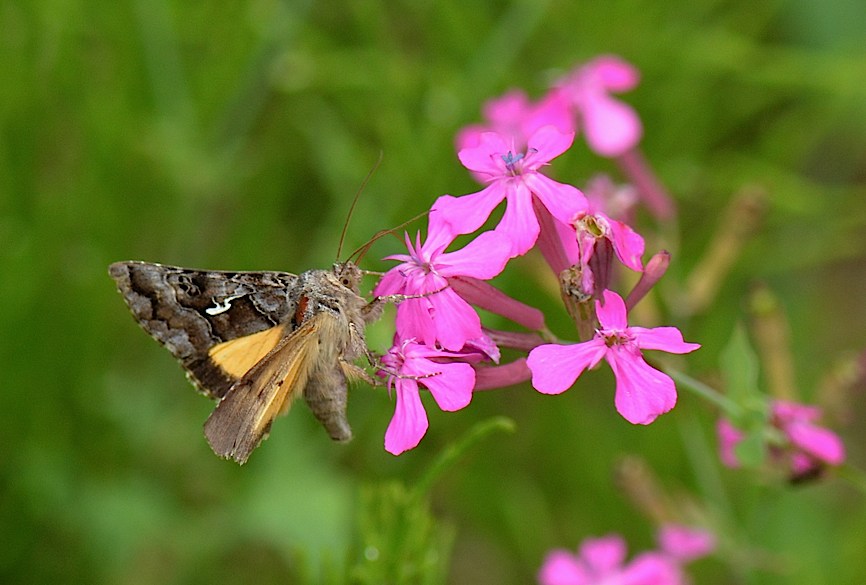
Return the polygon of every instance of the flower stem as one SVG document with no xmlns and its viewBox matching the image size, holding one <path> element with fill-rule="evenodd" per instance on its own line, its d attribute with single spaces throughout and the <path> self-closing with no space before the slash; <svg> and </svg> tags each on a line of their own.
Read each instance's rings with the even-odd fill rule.
<svg viewBox="0 0 866 585">
<path fill-rule="evenodd" d="M 861 469 L 850 464 L 845 464 L 836 468 L 836 471 L 840 477 L 846 480 L 854 487 L 866 496 L 866 473 Z"/>
<path fill-rule="evenodd" d="M 677 383 L 686 388 L 695 394 L 719 407 L 728 417 L 735 418 L 741 414 L 741 407 L 721 393 L 709 386 L 679 371 L 665 367 L 665 372 L 673 378 Z"/>
<path fill-rule="evenodd" d="M 412 492 L 415 497 L 425 497 L 434 483 L 443 473 L 460 459 L 466 451 L 486 436 L 496 431 L 514 432 L 516 425 L 512 419 L 500 415 L 479 423 L 474 426 L 458 440 L 448 445 L 413 488 Z"/>
</svg>

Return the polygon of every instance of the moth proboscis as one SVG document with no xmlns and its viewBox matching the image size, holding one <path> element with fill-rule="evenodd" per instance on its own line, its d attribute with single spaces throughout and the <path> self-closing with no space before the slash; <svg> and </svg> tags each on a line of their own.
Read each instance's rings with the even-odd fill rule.
<svg viewBox="0 0 866 585">
<path fill-rule="evenodd" d="M 358 291 L 362 272 L 353 262 L 337 263 L 329 270 L 309 270 L 298 275 L 282 272 L 237 272 L 207 271 L 135 261 L 113 263 L 108 270 L 138 323 L 178 359 L 192 382 L 204 393 L 220 402 L 204 424 L 205 437 L 216 454 L 243 463 L 269 432 L 273 419 L 288 410 L 294 399 L 301 395 L 334 441 L 348 441 L 352 436 L 347 417 L 347 377 L 371 379 L 365 370 L 353 363 L 359 357 L 369 355 L 364 334 L 366 325 L 381 316 L 382 299 L 365 300 Z"/>
</svg>

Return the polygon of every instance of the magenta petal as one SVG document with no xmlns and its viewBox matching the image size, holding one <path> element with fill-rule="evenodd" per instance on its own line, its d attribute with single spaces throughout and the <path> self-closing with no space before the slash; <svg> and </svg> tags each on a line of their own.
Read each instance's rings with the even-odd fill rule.
<svg viewBox="0 0 866 585">
<path fill-rule="evenodd" d="M 666 555 L 654 552 L 647 552 L 636 556 L 622 572 L 616 585 L 686 585 L 687 581 L 679 564 Z"/>
<path fill-rule="evenodd" d="M 397 313 L 395 321 L 397 334 L 400 339 L 416 339 L 430 346 L 435 346 L 437 335 L 435 320 L 435 310 L 429 297 L 414 299 L 409 299 L 402 302 L 397 306 Z"/>
<path fill-rule="evenodd" d="M 593 76 L 598 80 L 599 84 L 608 90 L 615 92 L 621 92 L 631 90 L 638 84 L 640 76 L 638 71 L 634 66 L 618 57 L 613 55 L 605 55 L 597 58 L 585 66 L 587 69 L 591 68 Z"/>
<path fill-rule="evenodd" d="M 400 272 L 400 266 L 391 269 L 382 276 L 373 291 L 373 296 L 383 296 L 403 293 L 403 289 L 405 282 L 405 278 Z"/>
<path fill-rule="evenodd" d="M 510 256 L 515 257 L 526 253 L 536 242 L 540 229 L 539 224 L 532 207 L 531 195 L 524 184 L 515 182 L 510 186 L 514 190 L 509 192 L 506 210 L 495 231 L 511 240 Z"/>
<path fill-rule="evenodd" d="M 634 148 L 640 140 L 642 133 L 642 125 L 637 115 L 632 108 L 604 94 L 587 94 L 582 104 L 584 127 L 587 142 L 594 152 L 606 157 L 613 157 L 618 156 Z"/>
<path fill-rule="evenodd" d="M 440 363 L 428 362 L 430 371 L 424 373 L 439 373 L 428 378 L 421 379 L 420 383 L 427 387 L 433 396 L 442 411 L 456 411 L 468 406 L 472 398 L 472 392 L 475 382 L 475 372 L 470 364 L 457 362 L 447 363 Z"/>
<path fill-rule="evenodd" d="M 463 149 L 458 152 L 458 157 L 463 165 L 469 170 L 486 175 L 492 178 L 501 174 L 503 165 L 501 156 L 513 149 L 513 145 L 506 142 L 501 135 L 495 132 L 486 132 L 481 134 L 479 142 L 477 146 Z"/>
<path fill-rule="evenodd" d="M 616 293 L 606 289 L 603 293 L 604 303 L 596 302 L 596 309 L 597 316 L 602 329 L 607 330 L 624 330 L 628 328 L 626 307 L 622 298 Z"/>
<path fill-rule="evenodd" d="M 561 132 L 556 126 L 550 125 L 539 128 L 528 140 L 527 151 L 525 163 L 528 167 L 534 170 L 565 152 L 572 144 L 574 140 L 574 132 L 565 133 Z"/>
<path fill-rule="evenodd" d="M 822 413 L 820 407 L 784 400 L 773 400 L 772 405 L 772 410 L 773 416 L 781 421 L 785 422 L 798 420 L 803 421 L 814 422 L 820 419 Z"/>
<path fill-rule="evenodd" d="M 454 252 L 442 254 L 436 260 L 436 271 L 444 277 L 461 276 L 472 277 L 483 280 L 488 280 L 500 274 L 511 257 L 511 241 L 501 234 L 492 231 L 488 231 L 481 234 L 463 248 Z"/>
<path fill-rule="evenodd" d="M 643 238 L 628 225 L 619 221 L 609 219 L 609 223 L 611 230 L 614 249 L 620 261 L 627 267 L 636 271 L 643 271 L 642 257 L 645 249 L 645 244 Z"/>
<path fill-rule="evenodd" d="M 397 455 L 418 445 L 420 441 L 426 433 L 428 426 L 427 416 L 421 401 L 416 381 L 411 379 L 398 379 L 396 383 L 396 406 L 394 414 L 385 434 L 385 449 L 390 453 Z"/>
<path fill-rule="evenodd" d="M 661 350 L 669 353 L 682 354 L 691 352 L 701 348 L 700 344 L 685 342 L 678 328 L 669 326 L 649 329 L 640 327 L 631 327 L 630 332 L 634 335 L 637 344 L 641 349 L 654 350 Z"/>
<path fill-rule="evenodd" d="M 716 539 L 712 533 L 704 529 L 669 523 L 662 525 L 658 532 L 658 539 L 660 547 L 665 553 L 681 562 L 689 562 L 708 555 L 716 549 Z"/>
<path fill-rule="evenodd" d="M 481 142 L 481 135 L 485 132 L 489 131 L 489 128 L 479 125 L 471 125 L 460 129 L 455 140 L 457 152 L 465 149 L 476 148 Z"/>
<path fill-rule="evenodd" d="M 845 449 L 843 443 L 837 434 L 829 430 L 806 423 L 794 422 L 785 426 L 784 430 L 789 437 L 792 443 L 807 453 L 831 465 L 841 465 L 845 460 Z"/>
<path fill-rule="evenodd" d="M 433 308 L 433 318 L 436 338 L 446 350 L 459 351 L 464 345 L 466 341 L 480 337 L 482 334 L 480 318 L 475 310 L 452 290 L 448 288 L 429 297 Z M 435 345 L 428 342 L 427 345 Z"/>
<path fill-rule="evenodd" d="M 582 564 L 573 554 L 564 550 L 554 550 L 547 555 L 538 575 L 539 585 L 588 585 L 592 583 L 591 576 L 587 574 Z"/>
<path fill-rule="evenodd" d="M 538 391 L 547 394 L 557 394 L 569 389 L 584 370 L 595 366 L 605 354 L 607 350 L 603 340 L 597 338 L 586 342 L 570 345 L 547 344 L 539 346 L 532 350 L 527 357 L 527 365 L 532 373 L 532 385 Z"/>
<path fill-rule="evenodd" d="M 588 566 L 594 575 L 602 576 L 617 570 L 625 560 L 627 549 L 623 538 L 615 534 L 599 538 L 591 538 L 584 540 L 580 547 L 580 557 Z"/>
<path fill-rule="evenodd" d="M 745 437 L 744 433 L 735 427 L 726 419 L 722 418 L 717 421 L 716 430 L 719 443 L 719 455 L 722 462 L 725 466 L 733 469 L 741 466 L 735 452 L 736 447 Z"/>
<path fill-rule="evenodd" d="M 557 182 L 540 173 L 524 175 L 524 182 L 532 193 L 536 195 L 553 217 L 565 224 L 571 224 L 577 215 L 588 210 L 588 202 L 582 192 L 573 186 Z"/>
<path fill-rule="evenodd" d="M 616 380 L 615 405 L 618 412 L 627 420 L 633 424 L 651 424 L 659 415 L 671 410 L 676 404 L 677 396 L 674 382 L 670 377 L 648 365 L 638 353 L 633 353 L 623 349 L 608 351 L 606 358 L 614 373 Z"/>
<path fill-rule="evenodd" d="M 505 192 L 501 184 L 493 183 L 479 192 L 458 197 L 447 195 L 440 196 L 434 203 L 431 209 L 431 215 L 438 213 L 437 221 L 446 222 L 453 234 L 467 234 L 476 231 L 488 218 L 493 210 L 502 200 L 505 196 Z"/>
</svg>

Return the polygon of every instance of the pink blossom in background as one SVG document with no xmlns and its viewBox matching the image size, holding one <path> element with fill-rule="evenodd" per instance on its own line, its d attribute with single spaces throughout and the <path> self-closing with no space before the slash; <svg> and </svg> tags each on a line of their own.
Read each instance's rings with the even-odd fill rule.
<svg viewBox="0 0 866 585">
<path fill-rule="evenodd" d="M 678 354 L 691 352 L 699 348 L 699 344 L 684 342 L 681 332 L 675 327 L 644 328 L 628 326 L 625 305 L 621 297 L 607 289 L 603 294 L 604 303 L 596 302 L 596 309 L 600 326 L 593 339 L 582 343 L 568 345 L 548 344 L 537 347 L 529 353 L 527 364 L 532 373 L 532 384 L 535 389 L 545 394 L 556 394 L 567 390 L 586 369 L 594 367 L 603 358 L 609 363 L 616 379 L 615 403 L 617 410 L 625 419 L 634 424 L 648 424 L 674 407 L 677 397 L 674 382 L 669 376 L 649 366 L 642 357 L 641 350 L 660 350 Z"/>
<path fill-rule="evenodd" d="M 588 180 L 583 191 L 589 203 L 590 208 L 603 213 L 612 218 L 628 223 L 633 223 L 635 209 L 639 201 L 637 190 L 630 184 L 616 184 L 607 174 L 596 174 Z"/>
<path fill-rule="evenodd" d="M 388 271 L 381 279 L 374 290 L 375 296 L 400 295 L 427 295 L 420 298 L 409 298 L 398 303 L 396 323 L 397 333 L 403 339 L 416 338 L 432 348 L 438 344 L 448 350 L 458 351 L 470 340 L 482 337 L 480 317 L 474 309 L 449 286 L 448 277 L 467 276 L 483 280 L 491 279 L 502 271 L 510 257 L 511 244 L 507 238 L 494 232 L 483 233 L 463 248 L 453 252 L 444 252 L 455 238 L 446 225 L 431 216 L 428 236 L 422 245 L 419 233 L 414 244 L 406 235 L 406 243 L 409 253 L 389 256 L 389 260 L 397 260 L 401 263 Z"/>
<path fill-rule="evenodd" d="M 547 125 L 532 133 L 525 151 L 518 149 L 514 140 L 493 132 L 483 133 L 477 146 L 461 150 L 458 156 L 463 164 L 477 175 L 484 177 L 489 184 L 482 191 L 460 197 L 442 196 L 434 203 L 431 214 L 438 214 L 454 234 L 469 234 L 480 228 L 494 209 L 505 199 L 507 203 L 506 210 L 495 231 L 508 237 L 512 241 L 511 256 L 522 255 L 535 244 L 540 229 L 538 220 L 533 209 L 533 199 L 537 198 L 550 213 L 561 222 L 568 223 L 580 212 L 586 210 L 587 202 L 582 193 L 572 186 L 556 182 L 540 173 L 539 169 L 568 149 L 573 141 L 574 133 L 561 133 L 555 126 Z"/>
<path fill-rule="evenodd" d="M 579 130 L 584 132 L 588 144 L 593 151 L 602 156 L 609 157 L 620 156 L 636 147 L 642 137 L 642 125 L 637 114 L 631 106 L 611 97 L 609 93 L 617 93 L 633 89 L 639 82 L 639 73 L 635 67 L 616 56 L 601 56 L 587 63 L 560 82 L 559 89 L 565 96 L 577 113 Z"/>
<path fill-rule="evenodd" d="M 441 362 L 443 358 L 459 358 L 462 354 L 434 349 L 411 340 L 396 341 L 389 352 L 382 359 L 382 364 L 391 371 L 382 371 L 387 377 L 388 388 L 396 394 L 396 408 L 385 435 L 385 449 L 396 456 L 418 445 L 428 429 L 428 420 L 420 397 L 419 384 L 427 388 L 442 411 L 456 411 L 470 404 L 476 374 L 470 364 L 461 362 Z"/>
<path fill-rule="evenodd" d="M 508 140 L 513 140 L 516 149 L 524 149 L 529 139 L 537 130 L 546 125 L 556 126 L 562 133 L 571 133 L 575 131 L 572 113 L 562 95 L 557 91 L 552 92 L 539 102 L 532 103 L 522 90 L 512 90 L 501 96 L 490 100 L 483 107 L 484 124 L 467 126 L 458 132 L 456 142 L 458 151 L 468 148 L 476 148 L 481 142 L 481 135 L 486 132 L 496 132 Z"/>
<path fill-rule="evenodd" d="M 657 540 L 662 551 L 683 564 L 711 554 L 716 549 L 716 538 L 712 533 L 704 529 L 675 524 L 664 524 L 658 531 Z"/>
<path fill-rule="evenodd" d="M 716 430 L 719 443 L 719 452 L 720 459 L 724 465 L 730 468 L 737 468 L 741 466 L 735 451 L 736 447 L 745 437 L 745 433 L 736 428 L 731 422 L 726 419 L 722 418 L 717 421 Z"/>
<path fill-rule="evenodd" d="M 769 424 L 778 429 L 789 443 L 788 447 L 771 444 L 770 455 L 777 460 L 788 456 L 788 464 L 795 477 L 807 474 L 823 464 L 840 465 L 846 460 L 845 447 L 840 437 L 832 431 L 816 424 L 821 417 L 822 413 L 819 407 L 783 400 L 772 400 Z M 746 436 L 744 432 L 737 428 L 728 420 L 720 419 L 717 424 L 717 433 L 719 440 L 720 458 L 727 467 L 736 468 L 740 466 L 736 453 L 736 447 Z"/>
<path fill-rule="evenodd" d="M 589 538 L 582 542 L 577 555 L 565 550 L 555 550 L 548 554 L 538 574 L 539 585 L 682 585 L 683 579 L 679 566 L 663 555 L 654 553 L 645 553 L 637 556 L 630 563 L 626 563 L 626 544 L 617 534 L 595 539 Z"/>
</svg>

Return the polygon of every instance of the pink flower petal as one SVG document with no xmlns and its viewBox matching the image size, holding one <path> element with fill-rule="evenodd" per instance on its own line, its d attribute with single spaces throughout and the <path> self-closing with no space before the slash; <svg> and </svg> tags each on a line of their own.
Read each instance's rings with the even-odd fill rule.
<svg viewBox="0 0 866 585">
<path fill-rule="evenodd" d="M 633 109 L 625 104 L 609 97 L 605 94 L 592 94 L 586 93 L 581 104 L 583 126 L 587 142 L 592 150 L 600 155 L 607 157 L 616 157 L 634 148 L 639 142 L 642 135 L 642 123 Z"/>
<path fill-rule="evenodd" d="M 613 370 L 616 380 L 615 406 L 618 412 L 627 420 L 633 424 L 651 424 L 659 415 L 671 410 L 676 405 L 677 395 L 673 380 L 665 374 L 649 366 L 638 352 L 631 352 L 623 348 L 610 350 L 605 357 Z"/>
<path fill-rule="evenodd" d="M 595 576 L 602 576 L 618 569 L 625 560 L 627 552 L 626 544 L 623 538 L 617 535 L 610 535 L 600 538 L 587 538 L 580 545 L 580 556 L 590 569 Z"/>
<path fill-rule="evenodd" d="M 626 267 L 639 272 L 643 270 L 642 257 L 645 246 L 643 238 L 629 226 L 622 222 L 608 218 L 612 234 L 612 238 L 614 249 L 619 259 Z"/>
<path fill-rule="evenodd" d="M 505 191 L 500 183 L 495 183 L 488 186 L 479 192 L 458 197 L 443 195 L 436 200 L 431 209 L 431 221 L 446 222 L 454 234 L 467 234 L 476 231 L 488 218 L 493 210 L 505 197 Z"/>
<path fill-rule="evenodd" d="M 470 404 L 472 397 L 472 392 L 475 382 L 475 372 L 470 364 L 457 362 L 449 363 L 441 363 L 427 362 L 430 364 L 428 373 L 440 372 L 439 374 L 418 381 L 428 388 L 442 411 L 455 411 L 464 408 Z"/>
<path fill-rule="evenodd" d="M 403 293 L 403 290 L 405 279 L 399 272 L 399 267 L 391 269 L 382 276 L 373 291 L 373 296 L 383 296 Z"/>
<path fill-rule="evenodd" d="M 450 288 L 434 295 L 433 303 L 436 311 L 435 318 L 437 334 L 437 339 L 446 350 L 459 351 L 468 341 L 479 337 L 483 334 L 479 315 L 466 301 L 461 298 Z"/>
<path fill-rule="evenodd" d="M 458 152 L 458 157 L 463 165 L 468 169 L 477 173 L 490 176 L 492 178 L 500 175 L 502 171 L 502 161 L 501 156 L 514 149 L 513 141 L 509 144 L 498 132 L 486 132 L 481 134 L 479 144 L 475 147 L 466 148 Z"/>
<path fill-rule="evenodd" d="M 537 169 L 563 153 L 571 146 L 574 140 L 574 132 L 565 133 L 561 132 L 558 128 L 552 125 L 548 125 L 540 128 L 528 139 L 527 151 L 525 161 L 525 165 L 533 170 Z"/>
<path fill-rule="evenodd" d="M 723 418 L 718 420 L 716 427 L 717 436 L 719 441 L 720 459 L 725 466 L 732 469 L 739 468 L 741 464 L 737 458 L 735 451 L 736 446 L 744 439 L 745 434 L 734 426 L 726 419 Z"/>
<path fill-rule="evenodd" d="M 416 381 L 411 379 L 398 379 L 396 383 L 396 408 L 385 435 L 385 450 L 394 455 L 398 455 L 405 451 L 416 447 L 426 433 L 428 426 L 427 416 L 421 401 Z"/>
<path fill-rule="evenodd" d="M 592 585 L 591 577 L 586 572 L 581 562 L 572 554 L 564 550 L 554 550 L 547 555 L 541 568 L 538 575 L 539 585 Z"/>
<path fill-rule="evenodd" d="M 537 219 L 532 208 L 531 195 L 525 185 L 521 182 L 513 182 L 509 187 L 507 207 L 503 216 L 496 228 L 495 232 L 509 239 L 511 243 L 509 255 L 513 257 L 519 256 L 527 252 L 536 242 L 540 229 Z"/>
<path fill-rule="evenodd" d="M 669 353 L 682 354 L 691 352 L 701 348 L 700 344 L 685 342 L 679 329 L 675 327 L 659 327 L 650 329 L 639 327 L 631 327 L 630 332 L 634 335 L 637 344 L 641 349 L 654 350 L 661 350 Z"/>
<path fill-rule="evenodd" d="M 604 304 L 597 302 L 596 307 L 597 316 L 602 329 L 607 330 L 623 330 L 628 329 L 626 308 L 623 299 L 616 293 L 606 289 L 603 293 Z"/>
<path fill-rule="evenodd" d="M 681 562 L 690 562 L 710 554 L 716 549 L 716 538 L 712 533 L 704 529 L 668 523 L 659 528 L 658 539 L 661 549 L 667 554 Z"/>
<path fill-rule="evenodd" d="M 595 366 L 605 354 L 607 347 L 602 339 L 597 338 L 586 342 L 570 345 L 547 344 L 539 346 L 532 350 L 527 357 L 527 365 L 532 373 L 532 385 L 538 391 L 547 394 L 557 394 L 569 389 L 584 370 Z"/>
<path fill-rule="evenodd" d="M 807 453 L 831 465 L 841 465 L 845 460 L 845 449 L 843 443 L 837 434 L 827 429 L 816 426 L 806 422 L 794 422 L 782 427 L 792 443 Z"/>
<path fill-rule="evenodd" d="M 772 412 L 774 417 L 784 422 L 796 420 L 812 422 L 818 421 L 822 414 L 821 410 L 818 406 L 803 404 L 785 400 L 774 400 L 772 403 Z"/>
<path fill-rule="evenodd" d="M 537 173 L 524 175 L 524 182 L 532 193 L 536 195 L 553 217 L 565 224 L 570 224 L 579 213 L 587 211 L 588 203 L 583 193 L 573 186 L 557 182 L 542 174 Z"/>
<path fill-rule="evenodd" d="M 445 277 L 454 276 L 465 276 L 485 280 L 491 279 L 501 273 L 511 256 L 511 240 L 499 233 L 489 231 L 481 234 L 462 249 L 439 256 L 436 263 L 436 269 L 439 274 Z"/>
<path fill-rule="evenodd" d="M 556 127 L 560 133 L 574 135 L 576 131 L 574 117 L 566 96 L 558 88 L 554 88 L 539 101 L 530 115 L 524 120 L 523 129 L 525 135 L 530 136 L 543 126 L 550 125 Z"/>
<path fill-rule="evenodd" d="M 663 554 L 652 552 L 647 552 L 636 556 L 624 570 L 616 583 L 618 585 L 686 585 L 685 575 L 677 562 Z"/>
<path fill-rule="evenodd" d="M 640 78 L 640 73 L 633 65 L 614 55 L 606 55 L 595 58 L 584 66 L 584 70 L 591 70 L 592 74 L 598 81 L 599 86 L 616 93 L 630 90 L 637 86 Z"/>
</svg>

